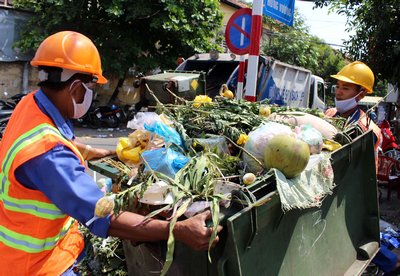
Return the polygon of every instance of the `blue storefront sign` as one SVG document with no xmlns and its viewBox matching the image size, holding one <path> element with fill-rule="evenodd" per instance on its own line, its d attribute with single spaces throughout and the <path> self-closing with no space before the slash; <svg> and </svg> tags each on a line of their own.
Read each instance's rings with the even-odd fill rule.
<svg viewBox="0 0 400 276">
<path fill-rule="evenodd" d="M 293 26 L 294 12 L 294 6 L 295 0 L 264 0 L 263 14 L 271 17 L 287 25 L 292 26 Z"/>
</svg>

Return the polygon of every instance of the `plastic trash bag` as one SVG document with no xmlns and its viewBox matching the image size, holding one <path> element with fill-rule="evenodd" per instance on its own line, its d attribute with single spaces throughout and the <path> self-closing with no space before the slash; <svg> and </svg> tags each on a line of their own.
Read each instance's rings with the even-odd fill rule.
<svg viewBox="0 0 400 276">
<path fill-rule="evenodd" d="M 310 125 L 317 130 L 322 134 L 323 138 L 331 139 L 337 134 L 338 130 L 331 124 L 322 118 L 318 117 L 314 115 L 302 112 L 286 112 L 281 114 L 279 113 L 274 113 L 267 117 L 271 120 L 282 122 L 289 124 L 293 126 Z"/>
<path fill-rule="evenodd" d="M 159 181 L 154 183 L 149 187 L 147 189 L 139 200 L 139 202 L 140 202 L 152 205 L 158 205 L 169 204 L 173 203 L 174 199 L 173 194 L 169 191 L 169 187 L 167 183 L 163 181 Z"/>
<path fill-rule="evenodd" d="M 157 122 L 153 122 L 151 125 L 145 124 L 144 127 L 145 129 L 160 136 L 164 139 L 165 143 L 172 143 L 178 146 L 183 147 L 183 142 L 181 137 L 179 133 L 173 128 L 159 121 L 155 121 Z"/>
<path fill-rule="evenodd" d="M 296 131 L 298 138 L 302 140 L 308 144 L 310 148 L 310 153 L 313 154 L 318 154 L 321 152 L 323 144 L 323 138 L 321 133 L 310 125 L 303 125 L 301 126 L 296 128 Z"/>
<path fill-rule="evenodd" d="M 211 151 L 215 150 L 216 148 L 218 153 L 230 154 L 230 153 L 227 142 L 225 137 L 219 136 L 210 136 L 212 137 L 204 138 L 196 138 L 194 139 L 194 143 L 199 144 L 205 148 Z"/>
<path fill-rule="evenodd" d="M 144 126 L 145 124 L 150 125 L 155 122 L 157 121 L 161 121 L 161 119 L 157 113 L 153 112 L 138 112 L 134 117 L 134 118 L 127 123 L 127 127 L 133 129 L 144 129 Z"/>
<path fill-rule="evenodd" d="M 191 159 L 169 148 L 162 148 L 160 149 L 150 150 L 142 152 L 142 157 L 145 161 L 145 171 L 149 170 L 148 165 L 153 170 L 164 174 L 171 178 L 174 178 L 176 173 Z"/>
</svg>

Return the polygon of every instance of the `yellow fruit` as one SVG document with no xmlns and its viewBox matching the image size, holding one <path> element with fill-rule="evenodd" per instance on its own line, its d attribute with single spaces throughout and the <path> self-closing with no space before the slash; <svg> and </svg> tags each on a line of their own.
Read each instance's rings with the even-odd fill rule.
<svg viewBox="0 0 400 276">
<path fill-rule="evenodd" d="M 114 207 L 114 197 L 112 196 L 107 196 L 100 198 L 97 202 L 95 208 L 95 215 L 100 218 L 105 217 L 110 214 L 113 211 Z"/>
<path fill-rule="evenodd" d="M 270 107 L 265 106 L 261 106 L 259 111 L 259 115 L 267 117 L 271 114 L 271 110 Z"/>
<path fill-rule="evenodd" d="M 264 164 L 266 169 L 275 168 L 282 172 L 287 178 L 292 178 L 300 174 L 306 167 L 310 157 L 310 152 L 308 144 L 290 135 L 276 135 L 269 141 L 264 150 Z"/>
<path fill-rule="evenodd" d="M 256 177 L 253 173 L 246 173 L 243 177 L 243 182 L 245 185 L 249 185 L 253 183 L 255 181 Z"/>
<path fill-rule="evenodd" d="M 233 99 L 234 97 L 234 95 L 232 91 L 230 90 L 225 90 L 227 91 L 223 92 L 223 97 L 227 98 L 228 99 Z"/>
</svg>

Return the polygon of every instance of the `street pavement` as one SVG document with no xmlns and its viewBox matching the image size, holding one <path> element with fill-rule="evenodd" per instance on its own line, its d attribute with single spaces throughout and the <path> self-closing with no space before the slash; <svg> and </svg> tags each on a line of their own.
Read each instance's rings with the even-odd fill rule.
<svg viewBox="0 0 400 276">
<path fill-rule="evenodd" d="M 119 138 L 128 136 L 134 130 L 123 127 L 117 128 L 102 128 L 96 129 L 80 127 L 75 127 L 74 129 L 76 140 L 80 142 L 94 147 L 107 149 L 111 149 L 115 150 L 118 143 Z M 85 173 L 89 174 L 96 181 L 105 176 L 95 172 L 88 168 Z"/>
<path fill-rule="evenodd" d="M 125 137 L 129 135 L 134 130 L 123 127 L 117 128 L 102 128 L 96 129 L 80 127 L 76 127 L 74 128 L 76 138 L 78 141 L 89 145 L 93 147 L 98 147 L 108 149 L 115 149 L 116 146 L 120 137 Z"/>
</svg>

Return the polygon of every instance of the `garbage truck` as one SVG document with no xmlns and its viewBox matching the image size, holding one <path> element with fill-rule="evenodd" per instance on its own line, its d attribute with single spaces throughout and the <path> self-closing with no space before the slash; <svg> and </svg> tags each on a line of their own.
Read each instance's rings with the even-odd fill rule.
<svg viewBox="0 0 400 276">
<path fill-rule="evenodd" d="M 187 59 L 174 70 L 150 76 L 144 77 L 142 84 L 146 83 L 148 88 L 143 86 L 141 94 L 144 105 L 155 105 L 155 100 L 148 89 L 150 89 L 161 103 L 171 103 L 176 99 L 169 91 L 182 98 L 189 100 L 193 100 L 196 95 L 207 95 L 212 98 L 218 95 L 222 85 L 226 83 L 230 90 L 236 93 L 240 59 L 237 55 L 225 53 L 204 53 L 202 54 L 196 54 Z M 258 75 L 256 97 L 258 101 L 263 101 L 267 100 L 271 104 L 275 104 L 282 106 L 325 109 L 325 85 L 323 79 L 315 75 L 313 75 L 311 71 L 304 68 L 288 64 L 267 56 L 260 56 L 259 61 Z"/>
</svg>

